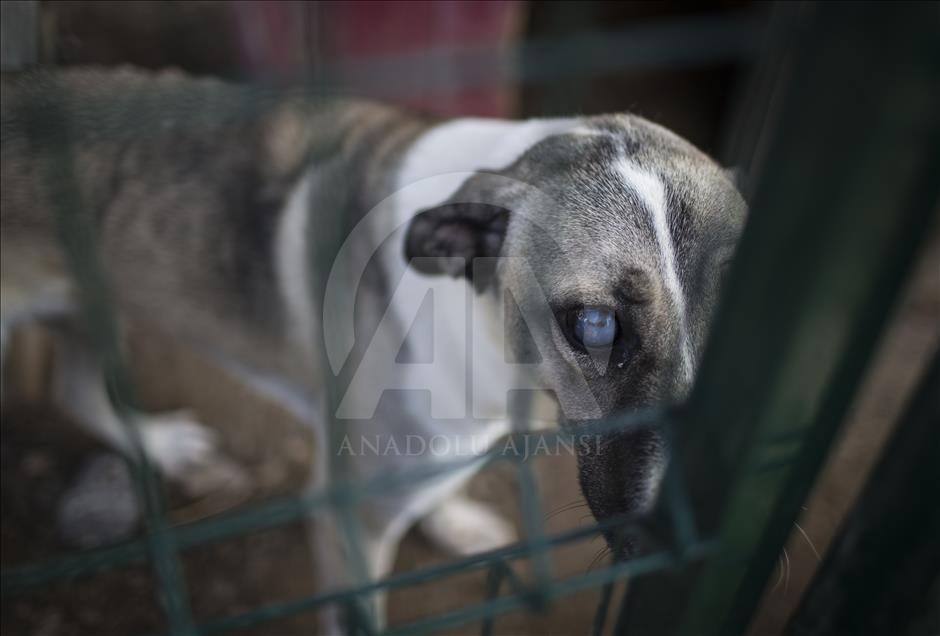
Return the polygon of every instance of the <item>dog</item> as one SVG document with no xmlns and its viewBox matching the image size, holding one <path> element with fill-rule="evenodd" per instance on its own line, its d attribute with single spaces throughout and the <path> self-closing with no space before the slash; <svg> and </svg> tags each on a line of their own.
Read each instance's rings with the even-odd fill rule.
<svg viewBox="0 0 940 636">
<path fill-rule="evenodd" d="M 455 554 L 472 554 L 515 541 L 514 527 L 488 507 L 460 493 L 481 455 L 514 426 L 513 391 L 535 391 L 551 396 L 559 423 L 575 431 L 587 421 L 682 399 L 690 389 L 723 281 L 746 218 L 746 205 L 731 174 L 677 134 L 630 114 L 517 121 L 478 119 L 433 120 L 380 104 L 352 99 L 253 89 L 172 72 L 84 69 L 4 76 L 2 103 L 2 320 L 4 341 L 15 326 L 29 320 L 74 322 L 80 296 L 58 238 L 64 213 L 50 180 L 57 150 L 42 116 L 64 114 L 71 173 L 80 206 L 67 211 L 94 234 L 99 262 L 120 317 L 147 321 L 207 355 L 257 389 L 288 406 L 318 431 L 312 491 L 323 492 L 337 471 L 346 479 L 373 481 L 427 463 L 470 458 L 462 467 L 404 488 L 367 496 L 354 505 L 365 578 L 380 579 L 390 571 L 399 539 L 416 522 L 437 545 Z M 649 509 L 655 498 L 669 449 L 655 430 L 605 434 L 578 454 L 579 482 L 596 519 Z M 81 328 L 68 328 L 53 384 L 53 399 L 78 423 L 124 452 L 129 446 L 101 379 L 100 365 Z M 145 452 L 167 479 L 185 480 L 188 469 L 217 460 L 211 433 L 186 415 L 137 414 Z M 341 586 L 353 554 L 336 515 L 317 514 L 310 523 L 322 585 Z M 410 442 L 438 437 L 449 442 L 421 453 L 401 452 Z M 608 534 L 613 551 L 623 557 L 630 546 Z M 336 613 L 326 618 L 328 631 L 342 630 Z M 373 610 L 381 622 L 383 597 L 376 595 Z"/>
</svg>

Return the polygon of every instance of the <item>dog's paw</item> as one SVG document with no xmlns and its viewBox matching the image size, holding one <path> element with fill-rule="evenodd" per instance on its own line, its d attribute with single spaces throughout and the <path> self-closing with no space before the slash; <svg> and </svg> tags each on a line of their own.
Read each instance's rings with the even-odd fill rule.
<svg viewBox="0 0 940 636">
<path fill-rule="evenodd" d="M 463 497 L 457 497 L 449 500 L 430 512 L 422 521 L 420 525 L 423 532 L 441 549 L 455 556 L 465 556 L 496 549 L 514 543 L 518 538 L 513 525 L 489 506 Z"/>
<path fill-rule="evenodd" d="M 140 428 L 143 445 L 149 459 L 164 476 L 178 485 L 187 496 L 195 498 L 224 490 L 244 490 L 249 482 L 244 471 L 220 452 L 216 433 L 202 424 L 187 410 L 141 416 Z"/>
<path fill-rule="evenodd" d="M 189 411 L 182 410 L 158 414 L 137 416 L 142 443 L 149 459 L 167 478 L 174 479 L 180 477 L 188 470 L 209 461 L 216 452 L 218 439 L 215 432 L 198 422 Z"/>
</svg>

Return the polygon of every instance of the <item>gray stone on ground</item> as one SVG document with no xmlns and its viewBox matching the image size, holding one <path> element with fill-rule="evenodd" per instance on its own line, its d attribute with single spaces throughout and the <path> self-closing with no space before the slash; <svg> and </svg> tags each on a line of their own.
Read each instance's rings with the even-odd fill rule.
<svg viewBox="0 0 940 636">
<path fill-rule="evenodd" d="M 136 528 L 140 518 L 140 508 L 130 471 L 122 456 L 110 453 L 99 453 L 88 459 L 80 470 L 73 486 L 63 494 L 57 505 L 57 529 L 62 540 L 70 546 L 85 549 L 103 546 L 128 538 Z"/>
</svg>

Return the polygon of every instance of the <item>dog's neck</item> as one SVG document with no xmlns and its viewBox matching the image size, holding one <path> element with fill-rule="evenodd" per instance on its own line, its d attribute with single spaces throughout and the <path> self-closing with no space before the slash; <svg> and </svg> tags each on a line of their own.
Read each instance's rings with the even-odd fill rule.
<svg viewBox="0 0 940 636">
<path fill-rule="evenodd" d="M 444 355 L 449 358 L 442 364 L 437 357 L 437 383 L 463 386 L 461 374 L 470 372 L 471 402 L 467 411 L 478 417 L 506 411 L 507 387 L 519 386 L 511 375 L 518 372 L 507 366 L 503 298 L 493 293 L 476 294 L 466 278 L 431 277 L 404 277 L 406 268 L 404 244 L 405 230 L 415 214 L 450 197 L 471 174 L 478 171 L 497 171 L 511 165 L 531 147 L 547 137 L 575 130 L 581 125 L 577 119 L 547 119 L 516 122 L 492 119 L 458 119 L 432 127 L 417 138 L 404 154 L 396 172 L 395 191 L 386 201 L 395 229 L 388 241 L 389 227 L 377 223 L 373 244 L 380 247 L 383 269 L 393 281 L 402 281 L 391 297 L 390 310 L 401 319 L 409 334 L 407 345 L 416 351 L 419 360 Z M 432 328 L 419 323 L 429 316 L 414 317 L 414 312 L 427 295 L 430 284 L 437 317 L 433 330 L 451 329 L 450 337 L 437 340 L 437 348 L 431 340 L 414 336 Z M 471 345 L 465 348 L 467 334 L 458 331 L 472 329 Z M 445 352 L 440 350 L 446 342 L 459 343 Z M 469 325 L 462 315 L 470 305 Z M 423 370 L 416 365 L 409 373 L 421 374 Z M 415 377 L 416 386 L 422 386 L 427 382 Z"/>
<path fill-rule="evenodd" d="M 304 343 L 303 352 L 313 364 L 304 375 L 314 378 L 319 346 L 314 335 L 324 328 L 327 359 L 335 374 L 351 359 L 361 359 L 352 382 L 361 381 L 370 397 L 350 397 L 350 402 L 369 403 L 374 395 L 366 376 L 379 383 L 386 379 L 380 368 L 401 350 L 420 364 L 404 364 L 388 374 L 401 380 L 400 388 L 431 389 L 432 399 L 457 405 L 444 416 L 453 417 L 463 407 L 468 416 L 505 412 L 507 388 L 515 385 L 505 361 L 503 299 L 491 293 L 476 295 L 466 279 L 419 275 L 405 262 L 404 237 L 413 215 L 448 198 L 472 172 L 504 169 L 540 140 L 577 128 L 577 119 L 556 119 L 516 122 L 488 119 L 459 119 L 429 127 L 398 152 L 378 160 L 349 161 L 343 156 L 335 168 L 343 172 L 354 166 L 358 173 L 354 177 L 362 186 L 357 203 L 371 202 L 358 211 L 335 262 L 344 264 L 328 280 L 323 305 L 310 302 L 311 281 L 307 258 L 316 247 L 307 243 L 321 218 L 318 210 L 329 202 L 334 183 L 329 160 L 311 168 L 288 200 L 278 232 L 279 255 L 277 266 L 294 342 Z M 369 281 L 369 261 L 375 256 L 386 289 L 373 289 L 364 299 L 385 298 L 371 307 L 356 306 L 355 289 Z M 368 358 L 369 338 L 384 352 L 375 358 Z M 388 320 L 377 332 L 378 322 Z"/>
</svg>

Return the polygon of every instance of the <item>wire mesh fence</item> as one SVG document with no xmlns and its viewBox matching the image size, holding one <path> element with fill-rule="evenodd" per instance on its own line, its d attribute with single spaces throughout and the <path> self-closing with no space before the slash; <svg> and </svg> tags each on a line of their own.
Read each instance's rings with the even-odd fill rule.
<svg viewBox="0 0 940 636">
<path fill-rule="evenodd" d="M 789 528 L 837 430 L 931 214 L 938 192 L 937 53 L 929 7 L 878 5 L 852 8 L 819 4 L 778 8 L 768 26 L 752 15 L 699 19 L 621 33 L 590 34 L 570 41 L 531 43 L 511 60 L 483 50 L 422 54 L 430 66 L 448 55 L 447 71 L 414 74 L 415 57 L 323 71 L 317 83 L 286 90 L 291 96 L 317 100 L 325 95 L 367 92 L 377 96 L 426 91 L 456 82 L 469 87 L 494 80 L 544 81 L 637 68 L 684 65 L 731 59 L 751 61 L 761 51 L 728 148 L 751 173 L 755 203 L 695 392 L 683 406 L 645 411 L 586 426 L 579 435 L 657 427 L 675 449 L 656 509 L 646 517 L 617 517 L 555 535 L 545 534 L 531 457 L 492 450 L 482 457 L 437 464 L 362 481 L 349 476 L 338 466 L 327 491 L 275 500 L 177 527 L 167 521 L 158 479 L 149 466 L 129 409 L 136 401 L 119 345 L 108 289 L 98 261 L 93 225 L 74 177 L 76 146 L 89 131 L 74 129 L 74 100 L 67 90 L 26 114 L 32 143 L 49 150 L 43 173 L 69 264 L 80 288 L 85 319 L 104 364 L 110 390 L 135 450 L 133 472 L 146 513 L 146 535 L 130 542 L 64 557 L 46 564 L 3 569 L 2 595 L 21 594 L 42 585 L 132 563 L 149 562 L 155 570 L 169 634 L 221 634 L 329 606 L 343 607 L 350 633 L 420 634 L 478 621 L 484 634 L 494 633 L 500 614 L 519 609 L 538 611 L 560 598 L 589 588 L 601 590 L 592 633 L 743 633 Z M 508 462 L 517 472 L 526 540 L 509 547 L 370 581 L 361 564 L 348 587 L 195 623 L 180 569 L 180 552 L 327 511 L 336 513 L 354 551 L 361 555 L 354 507 L 368 498 L 379 497 L 476 465 Z M 154 120 L 167 112 L 195 127 L 226 118 L 250 117 L 286 94 L 283 87 L 255 87 L 231 93 L 164 97 L 164 101 L 80 104 L 107 125 L 94 134 L 147 135 Z M 487 597 L 460 608 L 381 631 L 365 607 L 375 591 L 440 581 L 469 570 L 487 571 Z M 649 550 L 578 576 L 559 578 L 553 571 L 551 553 L 566 544 L 587 541 L 612 527 L 653 537 Z M 341 223 L 335 223 L 336 235 L 317 238 L 336 243 L 321 252 L 325 272 L 339 248 Z M 864 88 L 873 77 L 896 89 L 873 99 Z M 632 581 L 615 612 L 614 584 L 628 578 Z M 889 169 L 869 157 L 887 152 L 897 159 Z M 513 434 L 523 444 L 529 428 L 522 417 Z M 569 444 L 570 432 L 538 433 Z M 883 39 L 882 51 L 865 46 L 874 33 Z M 335 407 L 338 388 L 326 392 Z"/>
</svg>

